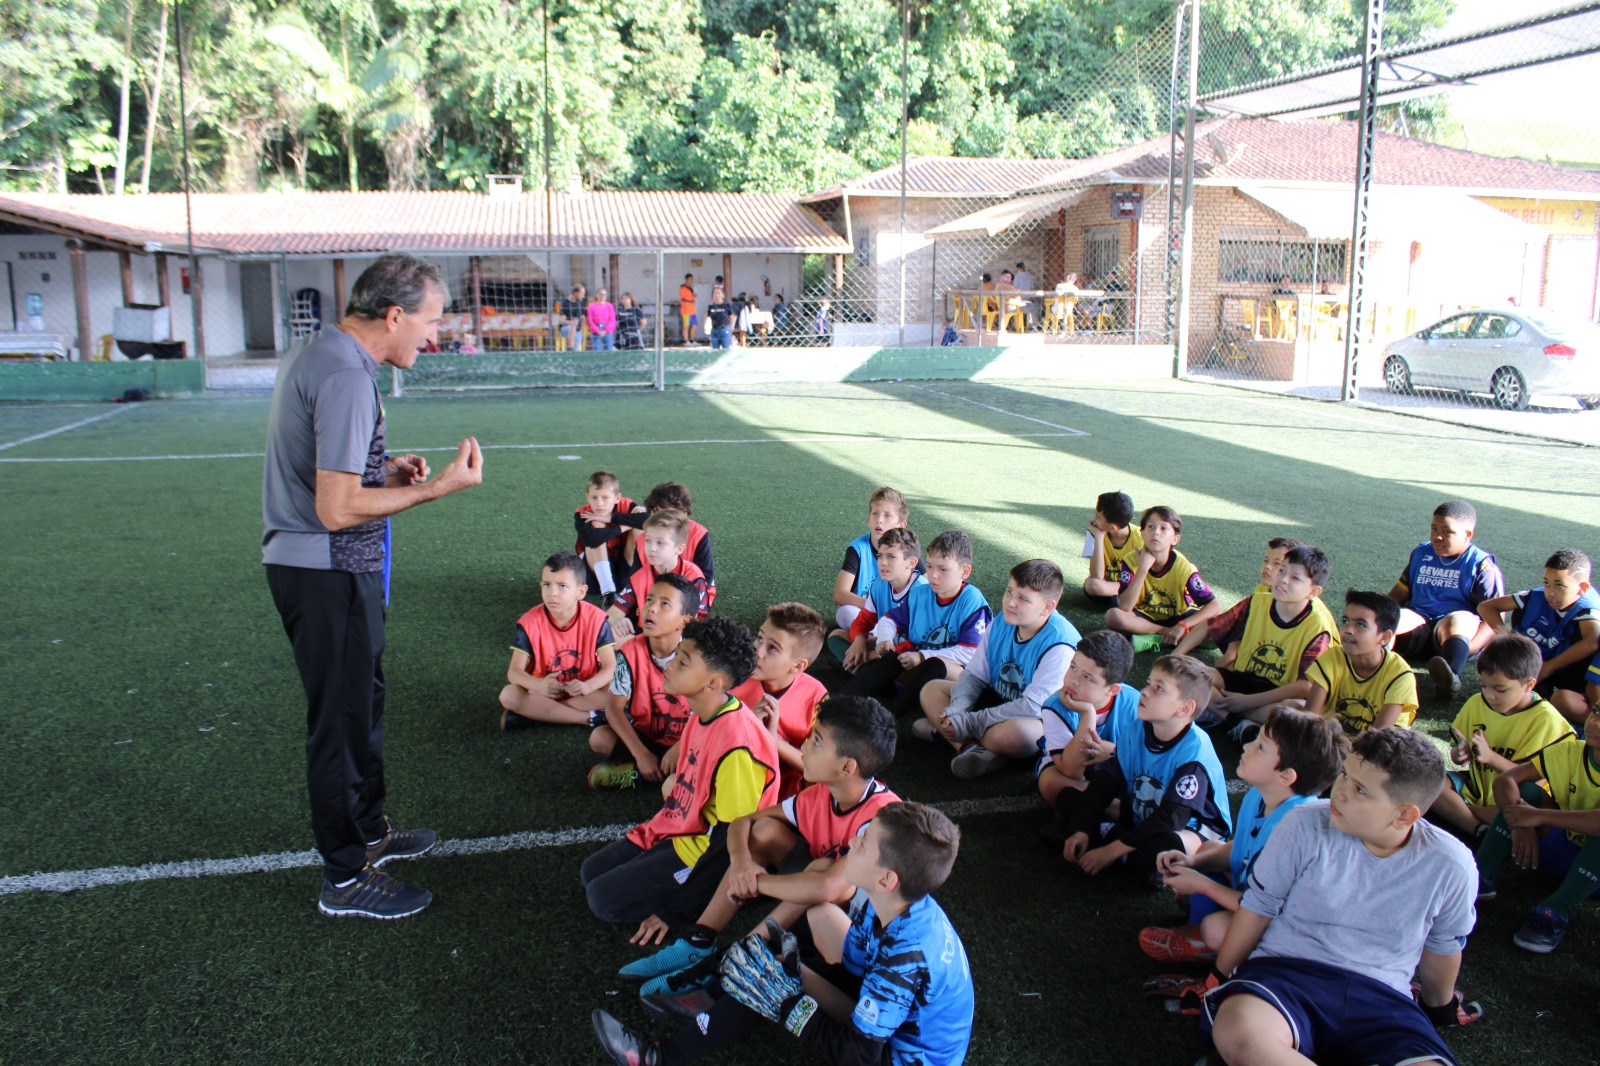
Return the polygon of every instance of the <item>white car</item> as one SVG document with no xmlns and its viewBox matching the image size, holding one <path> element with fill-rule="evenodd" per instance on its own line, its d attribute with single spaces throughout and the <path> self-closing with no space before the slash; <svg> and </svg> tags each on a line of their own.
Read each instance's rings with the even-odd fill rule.
<svg viewBox="0 0 1600 1066">
<path fill-rule="evenodd" d="M 1410 336 L 1388 344 L 1383 353 L 1384 382 L 1389 392 L 1408 394 L 1417 387 L 1489 394 L 1501 409 L 1526 409 L 1532 394 L 1571 396 L 1587 409 L 1600 408 L 1600 326 L 1584 319 L 1513 308 L 1483 308 L 1456 313 Z"/>
</svg>

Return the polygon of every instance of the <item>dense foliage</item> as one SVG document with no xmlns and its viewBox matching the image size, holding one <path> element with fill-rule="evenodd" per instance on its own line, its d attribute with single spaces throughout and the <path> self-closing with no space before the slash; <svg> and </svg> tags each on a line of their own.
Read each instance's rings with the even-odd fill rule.
<svg viewBox="0 0 1600 1066">
<path fill-rule="evenodd" d="M 523 0 L 183 0 L 183 101 L 189 122 L 192 175 L 199 189 L 478 188 L 489 173 L 523 173 L 534 186 L 544 182 L 546 137 L 554 187 L 791 190 L 820 187 L 899 158 L 903 80 L 911 152 L 1040 157 L 1082 156 L 1152 136 L 1164 125 L 1171 55 L 1171 0 L 907 0 L 905 7 L 885 0 L 560 0 L 547 6 Z M 178 10 L 170 0 L 32 0 L 0 6 L 0 187 L 77 191 L 170 190 L 181 186 Z M 1205 0 L 1206 83 L 1236 84 L 1351 53 L 1361 6 L 1348 0 Z M 1453 0 L 1390 0 L 1391 39 L 1413 37 L 1442 25 Z"/>
</svg>

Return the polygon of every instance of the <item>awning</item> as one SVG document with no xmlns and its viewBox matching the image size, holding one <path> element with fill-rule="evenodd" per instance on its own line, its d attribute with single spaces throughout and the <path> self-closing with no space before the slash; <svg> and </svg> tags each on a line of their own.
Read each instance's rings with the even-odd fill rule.
<svg viewBox="0 0 1600 1066">
<path fill-rule="evenodd" d="M 966 237 L 992 237 L 1014 226 L 1038 220 L 1075 203 L 1088 192 L 1087 188 L 1031 194 L 1001 202 L 957 218 L 925 232 L 924 237 L 930 241 Z"/>
<path fill-rule="evenodd" d="M 1516 219 L 1464 193 L 1406 187 L 1373 187 L 1369 205 L 1369 232 L 1377 240 L 1453 239 L 1487 243 L 1543 244 L 1546 232 Z M 1352 234 L 1354 211 L 1354 190 L 1258 186 L 1246 186 L 1238 190 L 1294 223 L 1312 239 L 1349 240 Z"/>
</svg>

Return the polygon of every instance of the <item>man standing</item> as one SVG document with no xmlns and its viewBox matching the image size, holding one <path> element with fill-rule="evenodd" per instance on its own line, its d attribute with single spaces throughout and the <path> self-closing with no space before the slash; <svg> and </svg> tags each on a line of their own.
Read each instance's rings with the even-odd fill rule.
<svg viewBox="0 0 1600 1066">
<path fill-rule="evenodd" d="M 378 871 L 386 862 L 423 854 L 437 841 L 433 829 L 399 829 L 386 817 L 383 767 L 384 683 L 381 659 L 385 641 L 384 536 L 388 516 L 481 482 L 482 456 L 475 438 L 461 441 L 457 457 L 434 480 L 420 455 L 386 456 L 384 413 L 377 381 L 378 363 L 408 369 L 424 346 L 435 341 L 447 294 L 437 267 L 407 255 L 385 255 L 356 280 L 344 317 L 334 328 L 320 330 L 285 356 L 277 376 L 268 423 L 263 494 L 263 563 L 307 696 L 307 774 L 314 839 L 324 861 L 325 878 L 317 908 L 324 914 L 388 919 L 412 915 L 431 903 L 432 894 Z"/>
</svg>

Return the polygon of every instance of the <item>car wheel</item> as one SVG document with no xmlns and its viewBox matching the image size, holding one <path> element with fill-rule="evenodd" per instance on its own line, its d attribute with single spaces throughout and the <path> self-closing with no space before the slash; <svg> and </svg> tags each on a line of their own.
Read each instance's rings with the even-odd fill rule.
<svg viewBox="0 0 1600 1066">
<path fill-rule="evenodd" d="M 1414 392 L 1409 368 L 1404 359 L 1398 356 L 1391 356 L 1384 364 L 1384 380 L 1388 391 L 1395 394 L 1408 395 Z"/>
<path fill-rule="evenodd" d="M 1580 406 L 1586 410 L 1593 410 L 1600 409 L 1600 396 L 1581 396 L 1576 398 Z"/>
<path fill-rule="evenodd" d="M 1502 367 L 1493 374 L 1490 385 L 1491 393 L 1496 406 L 1505 410 L 1522 410 L 1528 408 L 1530 398 L 1524 380 L 1518 371 L 1510 367 Z"/>
</svg>

